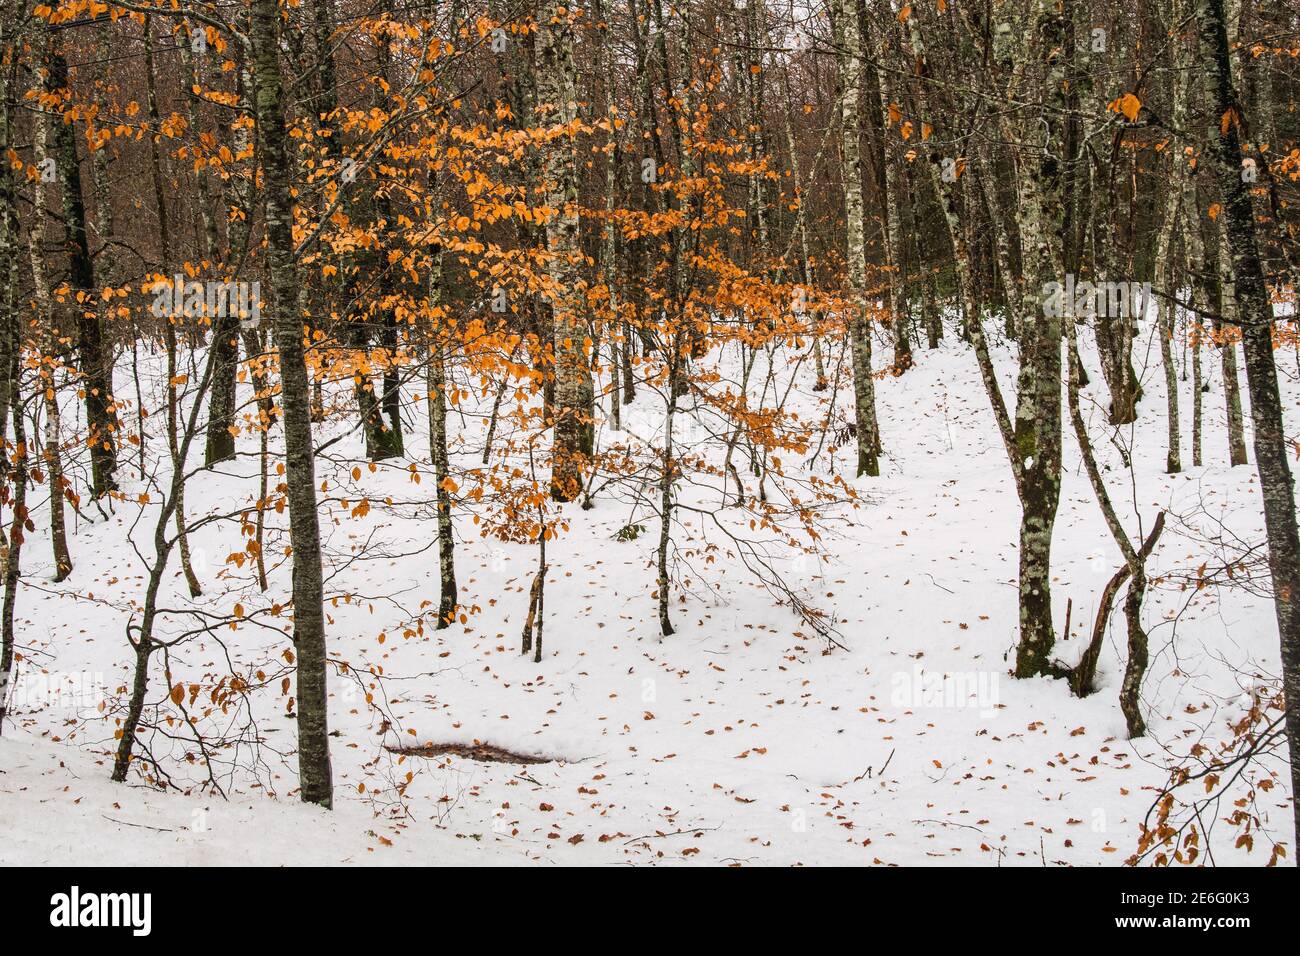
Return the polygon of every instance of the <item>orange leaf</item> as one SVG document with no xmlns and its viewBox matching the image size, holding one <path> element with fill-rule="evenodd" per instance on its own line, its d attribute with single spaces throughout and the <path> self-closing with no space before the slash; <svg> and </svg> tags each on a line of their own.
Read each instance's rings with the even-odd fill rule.
<svg viewBox="0 0 1300 956">
<path fill-rule="evenodd" d="M 1141 102 L 1138 97 L 1131 93 L 1125 93 L 1113 105 L 1117 106 L 1118 111 L 1122 113 L 1126 119 L 1132 122 L 1136 120 L 1141 108 Z"/>
</svg>

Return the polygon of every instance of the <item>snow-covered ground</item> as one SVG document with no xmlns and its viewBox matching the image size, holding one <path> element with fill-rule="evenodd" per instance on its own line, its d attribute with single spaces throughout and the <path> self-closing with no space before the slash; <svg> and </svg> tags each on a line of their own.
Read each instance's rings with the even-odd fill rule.
<svg viewBox="0 0 1300 956">
<path fill-rule="evenodd" d="M 159 632 L 170 639 L 204 624 L 190 609 L 226 614 L 239 602 L 247 623 L 193 635 L 170 651 L 171 683 L 198 684 L 197 713 L 216 681 L 232 672 L 271 675 L 271 686 L 253 694 L 254 729 L 240 706 L 199 720 L 206 735 L 241 732 L 245 743 L 218 755 L 226 798 L 204 790 L 201 752 L 179 721 L 147 738 L 175 789 L 109 784 L 113 704 L 132 664 L 124 628 L 142 597 L 159 493 L 124 459 L 125 497 L 106 520 L 71 519 L 74 574 L 54 585 L 41 486 L 17 609 L 22 681 L 0 751 L 0 863 L 563 863 L 1116 865 L 1129 856 L 1170 756 L 1203 736 L 1223 740 L 1242 694 L 1279 671 L 1276 626 L 1268 599 L 1241 588 L 1186 587 L 1200 566 L 1230 556 L 1211 537 L 1248 546 L 1264 537 L 1254 466 L 1229 468 L 1218 354 L 1206 352 L 1204 467 L 1191 468 L 1191 375 L 1182 384 L 1184 473 L 1165 475 L 1165 398 L 1157 341 L 1146 331 L 1135 347 L 1145 392 L 1136 430 L 1105 425 L 1106 388 L 1090 346 L 1086 411 L 1113 496 L 1133 536 L 1167 508 L 1169 524 L 1152 559 L 1146 617 L 1153 655 L 1143 691 L 1150 737 L 1128 741 L 1116 697 L 1125 654 L 1122 611 L 1117 607 L 1093 697 L 1076 700 L 1062 681 L 1014 679 L 1018 505 L 1013 482 L 971 351 L 950 331 L 940 351 L 918 350 L 916 368 L 878 381 L 884 474 L 853 484 L 862 500 L 825 516 L 826 562 L 789 555 L 780 568 L 811 603 L 834 616 L 844 648 L 831 648 L 754 580 L 726 547 L 677 571 L 692 585 L 671 607 L 677 634 L 660 639 L 653 595 L 657 518 L 611 498 L 565 509 L 569 527 L 549 547 L 544 659 L 538 665 L 518 653 L 536 548 L 482 538 L 464 510 L 458 512 L 457 561 L 462 603 L 476 607 L 465 627 L 406 627 L 438 602 L 437 558 L 422 404 L 413 404 L 407 461 L 369 471 L 353 434 L 318 464 L 331 498 L 322 508 L 328 595 L 328 633 L 331 657 L 384 673 L 369 689 L 393 721 L 386 727 L 353 680 L 331 675 L 335 812 L 297 804 L 293 728 L 279 684 L 287 642 L 268 609 L 287 598 L 290 575 L 278 529 L 269 540 L 271 590 L 259 592 L 249 564 L 226 561 L 247 542 L 238 520 L 211 521 L 191 537 L 204 596 L 191 601 L 174 557 Z M 1071 627 L 1056 654 L 1073 663 L 1087 640 L 1101 589 L 1122 560 L 1103 523 L 1066 423 L 1064 484 L 1053 551 L 1058 630 L 1072 599 Z M 188 482 L 188 517 L 239 512 L 257 499 L 256 436 L 240 436 L 240 461 Z M 483 742 L 548 759 L 529 764 L 396 756 L 383 747 L 398 742 Z M 455 463 L 477 465 L 484 421 L 452 412 Z M 1266 827 L 1289 844 L 1290 796 L 1284 782 L 1262 798 Z M 1264 863 L 1267 840 L 1247 857 L 1224 827 L 1213 847 L 1217 862 Z M 625 423 L 632 434 L 651 435 L 659 423 L 646 390 Z M 823 415 L 806 360 L 793 401 L 808 416 Z M 1300 396 L 1293 355 L 1280 352 L 1288 410 Z M 704 545 L 703 522 L 685 514 L 677 548 Z M 850 448 L 817 457 L 818 474 L 851 469 Z M 154 656 L 152 702 L 164 702 L 168 690 L 160 655 Z M 117 362 L 121 394 L 133 395 L 129 354 Z M 1013 359 L 999 348 L 1005 391 L 1013 395 Z M 160 441 L 161 415 L 149 421 L 151 463 Z M 640 521 L 652 532 L 618 541 L 618 530 Z M 157 375 L 149 375 L 144 403 L 157 409 Z M 412 482 L 408 461 L 419 461 L 424 480 Z"/>
</svg>

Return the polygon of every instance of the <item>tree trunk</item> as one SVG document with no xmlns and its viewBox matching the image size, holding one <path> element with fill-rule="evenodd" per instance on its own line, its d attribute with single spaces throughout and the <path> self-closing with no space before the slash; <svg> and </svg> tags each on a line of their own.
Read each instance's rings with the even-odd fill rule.
<svg viewBox="0 0 1300 956">
<path fill-rule="evenodd" d="M 232 459 L 236 452 L 234 431 L 237 392 L 238 346 L 241 320 L 228 309 L 224 314 L 211 317 L 212 327 L 212 347 L 216 356 L 216 365 L 209 400 L 205 447 L 205 466 L 209 468 L 220 462 Z M 198 210 L 200 214 L 203 258 L 208 269 L 216 269 L 219 239 L 215 220 L 212 214 L 213 204 L 206 167 L 197 171 L 195 177 Z M 190 45 L 195 27 L 187 21 L 176 46 L 189 84 L 192 88 L 202 82 L 202 63 L 196 60 Z M 191 128 L 199 129 L 203 119 L 199 113 L 198 96 L 185 96 Z M 163 251 L 164 264 L 170 261 L 173 251 L 167 247 Z"/>
<path fill-rule="evenodd" d="M 60 183 L 70 285 L 73 291 L 76 318 L 78 351 L 83 381 L 94 496 L 99 497 L 116 488 L 116 434 L 118 426 L 112 399 L 111 347 L 105 342 L 102 321 L 97 308 L 96 279 L 88 241 L 74 124 L 59 122 L 54 125 L 54 150 Z M 62 53 L 52 50 L 49 60 L 48 89 L 61 90 L 68 86 L 67 65 Z"/>
<path fill-rule="evenodd" d="M 440 586 L 440 602 L 437 629 L 444 629 L 455 620 L 458 596 L 454 560 L 455 547 L 448 457 L 446 419 L 445 344 L 439 334 L 439 324 L 431 325 L 427 374 L 430 453 L 435 472 Z M 431 251 L 432 258 L 429 285 L 430 308 L 440 317 L 442 276 L 441 249 L 435 246 Z"/>
<path fill-rule="evenodd" d="M 1061 162 L 1056 153 L 1063 138 L 1065 70 L 1060 51 L 1064 48 L 1068 11 L 1062 12 L 1052 0 L 1035 0 L 1029 40 L 1022 49 L 1027 71 L 1033 69 L 1030 57 L 1038 57 L 1040 74 L 1034 77 L 1042 106 L 1030 112 L 1021 128 L 1022 142 L 1035 145 L 1020 165 L 1020 231 L 1025 274 L 1034 294 L 1027 296 L 1019 330 L 1022 347 L 1015 426 L 1015 447 L 1020 462 L 1022 515 L 1019 558 L 1020 632 L 1015 671 L 1017 678 L 1052 673 L 1051 655 L 1055 640 L 1051 598 L 1051 543 L 1060 490 L 1061 440 L 1061 316 L 1044 306 L 1041 296 L 1050 283 L 1064 281 L 1064 215 Z"/>
<path fill-rule="evenodd" d="M 1074 326 L 1071 322 L 1067 327 L 1069 359 L 1067 398 L 1071 422 L 1089 480 L 1110 533 L 1124 556 L 1129 586 L 1125 604 L 1129 654 L 1120 694 L 1120 707 L 1125 716 L 1130 738 L 1144 736 L 1146 729 L 1140 706 L 1141 685 L 1148 663 L 1148 638 L 1141 622 L 1141 611 L 1147 585 L 1145 564 L 1160 535 L 1164 522 L 1164 512 L 1160 512 L 1146 541 L 1135 548 L 1128 538 L 1103 481 L 1081 411 L 1079 399 L 1081 366 L 1075 339 Z M 1081 697 L 1089 693 L 1114 590 L 1124 578 L 1118 574 L 1111 581 L 1103 595 L 1092 642 L 1073 673 L 1069 674 L 1075 690 Z"/>
<path fill-rule="evenodd" d="M 904 247 L 901 218 L 902 173 L 898 170 L 902 161 L 895 142 L 898 135 L 892 114 L 898 107 L 894 102 L 891 75 L 884 63 L 891 45 L 893 17 L 885 17 L 877 47 L 882 66 L 877 73 L 881 122 L 880 150 L 884 168 L 883 204 L 880 212 L 883 217 L 889 305 L 889 327 L 893 335 L 895 350 L 894 370 L 903 371 L 913 363 L 907 331 L 907 303 L 903 285 Z M 861 69 L 860 59 L 867 36 L 862 17 L 865 10 L 854 0 L 849 0 L 843 9 L 845 56 L 855 59 L 854 77 L 860 77 Z M 858 125 L 849 126 L 845 112 L 844 134 L 847 138 L 851 130 L 856 144 L 860 134 Z M 860 78 L 852 87 L 844 80 L 846 96 L 851 91 L 856 98 Z M 854 183 L 860 191 L 861 173 L 857 169 Z M 849 172 L 848 155 L 845 151 L 846 179 Z"/>
<path fill-rule="evenodd" d="M 558 501 L 572 501 L 582 489 L 584 464 L 593 452 L 594 433 L 591 422 L 593 390 L 586 354 L 586 283 L 582 277 L 583 256 L 579 232 L 577 142 L 572 125 L 577 122 L 576 68 L 573 55 L 573 29 L 570 10 L 556 0 L 544 0 L 539 11 L 536 67 L 539 121 L 552 129 L 563 130 L 546 150 L 544 176 L 546 185 L 548 274 L 553 285 L 552 296 L 554 315 L 553 337 L 555 394 L 554 415 L 554 445 L 551 488 L 552 497 Z"/>
<path fill-rule="evenodd" d="M 56 376 L 60 350 L 45 259 L 45 233 L 47 213 L 44 183 L 38 178 L 34 183 L 29 252 L 37 322 L 45 353 L 37 386 L 41 392 L 46 418 L 44 459 L 48 473 L 51 542 L 55 563 L 55 583 L 65 580 L 73 568 L 67 541 L 64 506 L 65 481 L 62 463 L 60 417 Z M 33 162 L 39 170 L 46 160 L 47 128 L 45 113 L 36 111 L 33 118 Z M 49 41 L 43 33 L 38 39 L 38 45 Z"/>
<path fill-rule="evenodd" d="M 1216 319 L 1214 325 L 1223 379 L 1230 466 L 1235 466 L 1248 464 L 1244 432 L 1244 420 L 1240 391 L 1237 355 L 1237 341 L 1238 307 L 1227 236 L 1220 234 L 1216 243 L 1217 254 L 1215 267 L 1220 280 L 1216 284 L 1219 292 L 1217 312 L 1228 322 Z"/>
<path fill-rule="evenodd" d="M 1192 443 L 1193 465 L 1199 468 L 1202 464 L 1202 434 L 1204 390 L 1207 386 L 1203 383 L 1202 348 L 1206 337 L 1203 316 L 1211 307 L 1211 283 L 1207 275 L 1203 239 L 1196 199 L 1196 188 L 1191 169 L 1187 168 L 1182 187 L 1182 234 L 1187 262 L 1186 267 L 1193 307 L 1188 319 L 1188 334 L 1192 352 L 1193 376 L 1193 406 Z"/>
<path fill-rule="evenodd" d="M 29 469 L 28 450 L 23 420 L 24 408 L 17 389 L 18 373 L 14 367 L 13 376 L 15 387 L 11 405 L 14 434 L 14 453 L 11 472 L 7 477 L 12 487 L 12 521 L 7 543 L 2 549 L 3 599 L 0 605 L 0 731 L 5 720 L 9 685 L 15 655 L 16 641 L 14 618 L 19 580 L 21 552 L 30 520 L 26 503 Z M 12 273 L 15 269 L 11 268 L 4 271 Z"/>
<path fill-rule="evenodd" d="M 856 9 L 851 0 L 839 0 L 835 11 L 836 29 L 841 37 L 839 65 L 843 95 L 841 103 L 843 170 L 847 239 L 846 243 L 851 309 L 848 319 L 854 377 L 856 424 L 858 455 L 856 475 L 879 476 L 880 437 L 875 405 L 870 319 L 866 299 L 866 239 L 862 184 L 860 133 L 861 116 L 860 99 L 862 45 Z"/>
<path fill-rule="evenodd" d="M 1300 536 L 1297 531 L 1296 507 L 1273 350 L 1273 309 L 1261 269 L 1250 191 L 1241 174 L 1242 147 L 1237 125 L 1242 111 L 1232 80 L 1223 0 L 1196 0 L 1205 87 L 1210 116 L 1208 150 L 1224 204 L 1222 215 L 1243 338 L 1248 386 L 1250 391 L 1254 449 L 1263 502 L 1270 568 L 1280 640 L 1284 698 L 1291 703 L 1286 714 L 1293 794 L 1300 793 L 1300 708 L 1293 703 L 1300 700 Z M 1296 838 L 1300 841 L 1300 801 L 1292 800 Z"/>
<path fill-rule="evenodd" d="M 202 589 L 194 572 L 190 555 L 184 500 L 184 472 L 186 465 L 178 435 L 177 350 L 176 323 L 180 320 L 168 315 L 162 316 L 167 367 L 167 386 L 166 432 L 173 471 L 182 475 L 175 492 L 175 520 L 183 573 L 192 597 L 199 597 Z M 167 255 L 171 244 L 170 219 L 165 198 L 157 136 L 150 136 L 150 167 L 163 254 Z M 147 92 L 147 111 L 152 129 L 157 133 L 161 125 L 158 111 L 155 84 L 151 19 L 146 16 L 144 24 L 144 45 Z M 173 289 L 173 301 L 178 302 L 183 289 Z"/>
<path fill-rule="evenodd" d="M 372 266 L 378 298 L 373 311 L 367 318 L 377 330 L 380 391 L 374 403 L 375 428 L 370 456 L 372 460 L 400 457 L 405 453 L 401 415 L 400 370 L 397 365 L 398 328 L 393 303 L 397 298 L 400 274 L 387 259 L 387 247 L 381 240 L 372 250 Z M 374 85 L 374 110 L 385 111 L 391 109 L 387 84 L 390 64 L 389 34 L 382 32 L 375 36 L 377 61 L 371 81 Z M 377 236 L 385 236 L 394 226 L 393 208 L 387 192 L 381 182 L 373 193 L 374 230 Z M 383 15 L 391 17 L 391 1 L 386 0 L 379 6 Z"/>
<path fill-rule="evenodd" d="M 1174 167 L 1166 184 L 1161 227 L 1157 242 L 1153 275 L 1154 282 L 1167 293 L 1159 299 L 1158 328 L 1166 391 L 1167 423 L 1168 430 L 1166 472 L 1172 475 L 1181 471 L 1181 449 L 1177 375 L 1173 355 L 1173 343 L 1176 317 L 1174 271 L 1171 259 L 1174 237 L 1178 231 L 1179 211 L 1182 207 L 1183 179 L 1192 172 L 1187 168 L 1187 158 L 1178 150 L 1172 150 L 1171 161 Z M 1182 37 L 1174 36 L 1173 122 L 1176 129 L 1185 128 L 1191 78 L 1187 71 L 1190 65 L 1189 49 Z M 1181 0 L 1174 0 L 1173 13 L 1176 18 L 1181 6 Z"/>
<path fill-rule="evenodd" d="M 310 407 L 310 386 L 303 348 L 304 326 L 297 312 L 298 290 L 292 231 L 292 179 L 287 151 L 282 78 L 277 44 L 279 19 L 278 0 L 253 0 L 251 21 L 257 124 L 261 139 L 268 266 L 274 298 L 276 343 L 280 356 L 288 506 L 293 564 L 293 637 L 297 652 L 297 695 L 301 800 L 332 807 L 332 786 L 328 736 L 326 648 L 322 599 L 322 565 Z"/>
<path fill-rule="evenodd" d="M 10 162 L 0 162 L 0 262 L 13 264 L 0 274 L 0 468 L 8 461 L 5 445 L 9 414 L 15 384 L 12 364 L 17 346 L 17 324 L 14 308 L 17 298 L 17 280 L 16 261 L 19 254 L 17 204 L 17 194 Z M 7 156 L 11 146 L 11 100 L 9 94 L 9 70 L 0 68 L 0 156 Z M 0 51 L 7 50 L 15 25 L 16 10 L 13 0 L 0 0 Z M 7 540 L 0 529 L 0 547 Z"/>
</svg>

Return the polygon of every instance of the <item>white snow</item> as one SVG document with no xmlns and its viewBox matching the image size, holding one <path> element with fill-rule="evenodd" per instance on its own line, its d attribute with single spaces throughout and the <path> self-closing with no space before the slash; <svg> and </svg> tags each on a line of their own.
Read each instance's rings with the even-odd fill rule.
<svg viewBox="0 0 1300 956">
<path fill-rule="evenodd" d="M 191 538 L 204 596 L 191 601 L 173 555 L 159 632 L 170 640 L 206 623 L 186 610 L 245 611 L 246 624 L 193 635 L 170 651 L 173 682 L 201 685 L 196 712 L 220 677 L 265 671 L 270 685 L 250 695 L 260 746 L 219 751 L 219 780 L 230 799 L 206 791 L 199 750 L 180 722 L 146 738 L 175 788 L 110 784 L 115 708 L 132 664 L 125 631 L 142 598 L 159 492 L 123 453 L 124 502 L 105 520 L 69 514 L 75 572 L 53 585 L 44 486 L 39 486 L 17 608 L 22 680 L 0 748 L 0 862 L 117 864 L 560 863 L 1119 865 L 1129 856 L 1168 759 L 1204 734 L 1222 740 L 1242 691 L 1279 673 L 1276 624 L 1268 597 L 1240 588 L 1186 588 L 1184 579 L 1218 554 L 1208 535 L 1242 549 L 1263 539 L 1262 514 L 1253 466 L 1228 468 L 1218 354 L 1206 350 L 1204 467 L 1191 468 L 1191 380 L 1181 381 L 1184 473 L 1165 476 L 1165 399 L 1157 342 L 1147 329 L 1135 349 L 1145 391 L 1136 428 L 1105 425 L 1106 388 L 1088 341 L 1086 413 L 1111 492 L 1133 538 L 1164 508 L 1170 522 L 1152 560 L 1146 618 L 1153 653 L 1143 692 L 1150 737 L 1128 741 L 1116 697 L 1125 654 L 1120 606 L 1100 662 L 1098 693 L 1079 701 L 1062 681 L 1013 679 L 1019 503 L 973 356 L 951 328 L 937 353 L 918 347 L 916 368 L 878 381 L 883 476 L 852 483 L 853 447 L 817 456 L 818 474 L 842 474 L 863 498 L 825 516 L 826 559 L 782 553 L 777 565 L 810 603 L 834 616 L 844 648 L 831 648 L 753 579 L 715 531 L 687 512 L 675 539 L 683 557 L 671 610 L 677 634 L 660 640 L 653 593 L 658 517 L 605 496 L 589 511 L 566 507 L 570 527 L 549 545 L 544 659 L 537 665 L 517 653 L 536 548 L 481 538 L 465 507 L 457 511 L 457 571 L 469 624 L 433 630 L 439 584 L 423 404 L 412 404 L 407 459 L 350 475 L 363 456 L 353 434 L 318 462 L 326 556 L 330 654 L 355 668 L 382 667 L 384 681 L 367 681 L 395 722 L 385 729 L 351 680 L 331 674 L 335 812 L 297 804 L 293 722 L 280 689 L 287 640 L 268 609 L 289 596 L 283 515 L 269 515 L 270 591 L 260 593 L 250 566 L 226 562 L 247 543 L 238 520 L 210 521 Z M 1053 549 L 1057 630 L 1072 598 L 1071 632 L 1056 654 L 1071 664 L 1085 645 L 1100 590 L 1122 560 L 1101 519 L 1066 420 L 1064 484 Z M 256 436 L 243 434 L 239 461 L 189 481 L 189 519 L 248 509 L 257 496 Z M 553 761 L 528 765 L 393 756 L 383 744 L 479 740 Z M 484 427 L 478 395 L 451 416 L 457 466 L 478 465 Z M 655 395 L 643 388 L 614 439 L 662 440 Z M 1286 768 L 1261 805 L 1273 836 L 1289 843 L 1291 820 Z M 811 365 L 780 357 L 777 379 L 796 369 L 800 412 L 820 417 Z M 206 737 L 235 733 L 246 721 L 241 706 L 198 721 Z M 1215 859 L 1262 864 L 1269 850 L 1236 851 L 1224 824 Z M 1291 355 L 1278 352 L 1288 410 L 1300 393 Z M 158 356 L 144 363 L 147 407 L 159 407 Z M 1014 383 L 1012 355 L 1000 346 L 997 359 L 1009 401 Z M 154 656 L 152 704 L 166 699 L 162 656 Z M 120 394 L 133 395 L 129 353 L 117 361 Z M 160 414 L 147 421 L 150 468 L 162 436 Z M 717 490 L 687 489 L 684 500 L 717 502 Z M 614 539 L 631 522 L 648 529 L 633 541 Z M 737 467 L 752 490 L 757 484 L 738 449 Z M 851 417 L 847 374 L 837 402 Z M 1133 474 L 1123 466 L 1118 447 L 1131 450 Z M 76 674 L 75 694 L 53 690 Z M 423 634 L 403 628 L 426 613 Z M 706 534 L 720 549 L 704 560 Z M 364 495 L 370 514 L 350 516 Z M 394 789 L 412 772 L 402 801 Z"/>
</svg>

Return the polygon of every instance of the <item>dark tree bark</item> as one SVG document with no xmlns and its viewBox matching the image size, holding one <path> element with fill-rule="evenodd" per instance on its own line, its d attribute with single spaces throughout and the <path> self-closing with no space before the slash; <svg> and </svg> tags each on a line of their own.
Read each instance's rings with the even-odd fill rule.
<svg viewBox="0 0 1300 956">
<path fill-rule="evenodd" d="M 97 309 L 96 278 L 87 235 L 85 205 L 82 192 L 76 133 L 73 124 L 57 121 L 54 125 L 53 148 L 60 183 L 70 286 L 73 292 L 77 332 L 77 346 L 82 376 L 92 468 L 92 489 L 96 497 L 101 496 L 116 488 L 117 453 L 116 448 L 118 422 L 113 408 L 112 387 L 111 347 L 105 342 L 102 321 Z M 68 84 L 68 68 L 63 54 L 52 47 L 49 62 L 48 86 L 52 90 L 65 89 Z"/>
<path fill-rule="evenodd" d="M 1300 655 L 1300 535 L 1297 531 L 1296 507 L 1273 350 L 1273 309 L 1261 268 L 1250 190 L 1242 175 L 1242 146 L 1239 128 L 1245 117 L 1231 74 L 1223 0 L 1197 0 L 1203 77 L 1210 116 L 1207 149 L 1221 194 L 1225 235 L 1227 240 L 1244 347 L 1253 429 L 1253 443 L 1263 502 L 1270 568 L 1281 647 L 1284 695 L 1287 701 L 1286 726 L 1291 759 L 1292 793 L 1300 793 Z M 1292 800 L 1297 837 L 1300 841 L 1300 800 Z"/>
<path fill-rule="evenodd" d="M 209 467 L 234 458 L 236 449 L 233 430 L 236 404 L 236 381 L 238 364 L 239 316 L 227 314 L 213 317 L 212 347 L 216 356 L 217 369 L 209 402 L 209 414 L 205 446 L 205 465 Z"/>
<path fill-rule="evenodd" d="M 362 316 L 359 325 L 361 350 L 367 350 L 372 329 L 376 331 L 375 363 L 381 366 L 377 375 L 366 372 L 357 379 L 358 395 L 365 420 L 367 455 L 373 461 L 402 456 L 405 450 L 400 409 L 400 374 L 395 364 L 398 334 L 394 305 L 401 281 L 397 272 L 387 260 L 387 246 L 378 240 L 368 254 L 367 281 L 373 282 L 377 296 L 369 314 Z M 375 109 L 388 109 L 386 87 L 378 81 L 388 81 L 390 57 L 387 34 L 376 35 L 377 59 L 372 80 Z M 382 182 L 378 181 L 369 206 L 376 238 L 382 236 L 393 227 L 394 219 L 392 204 Z M 386 2 L 380 6 L 385 15 L 391 14 L 391 4 Z M 380 382 L 380 392 L 375 391 L 375 380 Z"/>
<path fill-rule="evenodd" d="M 16 265 L 0 274 L 0 386 L 0 467 L 8 460 L 4 442 L 14 384 L 12 364 L 16 347 L 16 325 L 13 312 L 17 294 L 16 285 Z M 18 239 L 17 194 L 10 163 L 0 162 L 0 263 L 15 263 L 19 252 Z M 0 68 L 0 156 L 7 155 L 11 145 L 11 104 L 8 82 L 11 71 Z M 0 0 L 0 54 L 7 50 L 14 27 L 14 0 Z"/>
<path fill-rule="evenodd" d="M 29 469 L 28 452 L 23 420 L 24 409 L 19 393 L 19 339 L 17 333 L 16 301 L 17 291 L 17 255 L 12 255 L 4 269 L 0 318 L 7 356 L 4 372 L 6 381 L 6 410 L 13 415 L 13 456 L 0 455 L 0 465 L 7 473 L 3 475 L 12 511 L 11 527 L 6 538 L 0 530 L 0 574 L 3 578 L 3 596 L 0 600 L 0 730 L 2 730 L 9 698 L 9 686 L 16 650 L 16 638 L 14 622 L 20 567 L 21 550 L 30 524 L 26 502 Z M 8 227 L 15 223 L 10 217 L 7 223 L 0 221 L 0 252 L 9 241 Z M 0 420 L 0 446 L 4 445 L 5 424 Z M 0 127 L 0 144 L 4 143 L 5 128 Z"/>
</svg>

